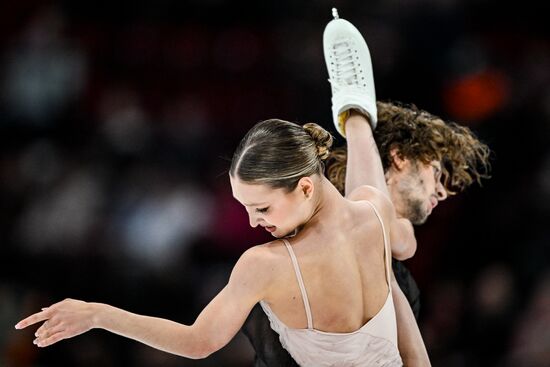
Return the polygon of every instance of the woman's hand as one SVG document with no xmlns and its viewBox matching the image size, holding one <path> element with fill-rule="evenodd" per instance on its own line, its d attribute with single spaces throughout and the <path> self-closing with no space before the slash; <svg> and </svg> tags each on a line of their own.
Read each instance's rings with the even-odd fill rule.
<svg viewBox="0 0 550 367">
<path fill-rule="evenodd" d="M 17 329 L 22 329 L 34 324 L 44 321 L 42 325 L 35 333 L 36 338 L 33 343 L 40 347 L 45 347 L 53 344 L 61 340 L 70 338 L 81 334 L 88 331 L 94 327 L 94 321 L 97 310 L 97 304 L 70 299 L 66 299 L 49 307 L 43 308 L 41 312 L 36 313 L 19 322 L 15 327 Z"/>
</svg>

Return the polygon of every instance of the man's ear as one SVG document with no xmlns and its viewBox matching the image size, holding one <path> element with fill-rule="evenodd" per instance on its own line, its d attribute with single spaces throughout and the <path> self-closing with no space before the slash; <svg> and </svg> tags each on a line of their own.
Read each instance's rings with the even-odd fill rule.
<svg viewBox="0 0 550 367">
<path fill-rule="evenodd" d="M 390 151 L 390 155 L 392 163 L 392 167 L 393 166 L 399 171 L 403 169 L 405 167 L 407 159 L 402 156 L 398 149 L 399 148 L 392 148 Z"/>
<path fill-rule="evenodd" d="M 314 183 L 311 177 L 305 176 L 307 177 L 302 177 L 298 182 L 297 189 L 299 189 L 306 199 L 308 199 L 312 197 L 315 187 L 314 188 Z"/>
</svg>

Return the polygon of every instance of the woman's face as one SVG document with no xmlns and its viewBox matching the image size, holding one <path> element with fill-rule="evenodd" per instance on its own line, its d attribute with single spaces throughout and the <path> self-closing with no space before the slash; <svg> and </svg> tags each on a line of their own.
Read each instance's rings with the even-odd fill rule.
<svg viewBox="0 0 550 367">
<path fill-rule="evenodd" d="M 238 179 L 230 176 L 233 195 L 245 208 L 249 216 L 249 222 L 252 227 L 260 226 L 277 238 L 281 238 L 293 233 L 296 229 L 307 221 L 312 211 L 312 202 L 311 197 L 312 187 L 301 185 L 303 178 L 294 190 L 290 192 L 282 188 L 278 189 L 274 189 L 267 185 L 263 184 L 253 184 L 245 183 Z"/>
</svg>

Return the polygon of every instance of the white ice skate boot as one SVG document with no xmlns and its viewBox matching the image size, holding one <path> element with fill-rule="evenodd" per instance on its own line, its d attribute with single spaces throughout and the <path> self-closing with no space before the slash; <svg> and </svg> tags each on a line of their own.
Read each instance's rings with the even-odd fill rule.
<svg viewBox="0 0 550 367">
<path fill-rule="evenodd" d="M 334 124 L 338 132 L 345 137 L 345 117 L 342 113 L 351 109 L 359 110 L 363 114 L 368 115 L 373 129 L 376 127 L 377 117 L 376 99 L 371 59 L 368 47 L 363 37 L 353 24 L 338 17 L 337 10 L 332 8 L 334 19 L 327 24 L 323 37 L 324 56 L 328 71 L 329 79 L 332 89 L 332 108 Z"/>
</svg>

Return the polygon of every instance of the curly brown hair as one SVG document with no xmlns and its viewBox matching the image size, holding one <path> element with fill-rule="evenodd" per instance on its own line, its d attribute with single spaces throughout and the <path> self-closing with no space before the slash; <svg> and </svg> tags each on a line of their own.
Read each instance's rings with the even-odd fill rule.
<svg viewBox="0 0 550 367">
<path fill-rule="evenodd" d="M 442 165 L 442 183 L 449 194 L 455 194 L 464 190 L 474 182 L 481 184 L 481 179 L 489 178 L 490 165 L 489 161 L 490 149 L 476 137 L 470 129 L 452 122 L 446 122 L 434 115 L 420 109 L 413 105 L 408 105 L 397 102 L 377 102 L 378 114 L 378 125 L 374 133 L 374 137 L 377 144 L 385 172 L 392 166 L 391 150 L 396 149 L 401 158 L 405 158 L 418 162 L 428 163 L 434 160 L 441 161 Z M 347 152 L 346 147 L 341 147 L 332 151 L 327 163 L 327 176 L 340 192 L 344 192 Z"/>
</svg>

